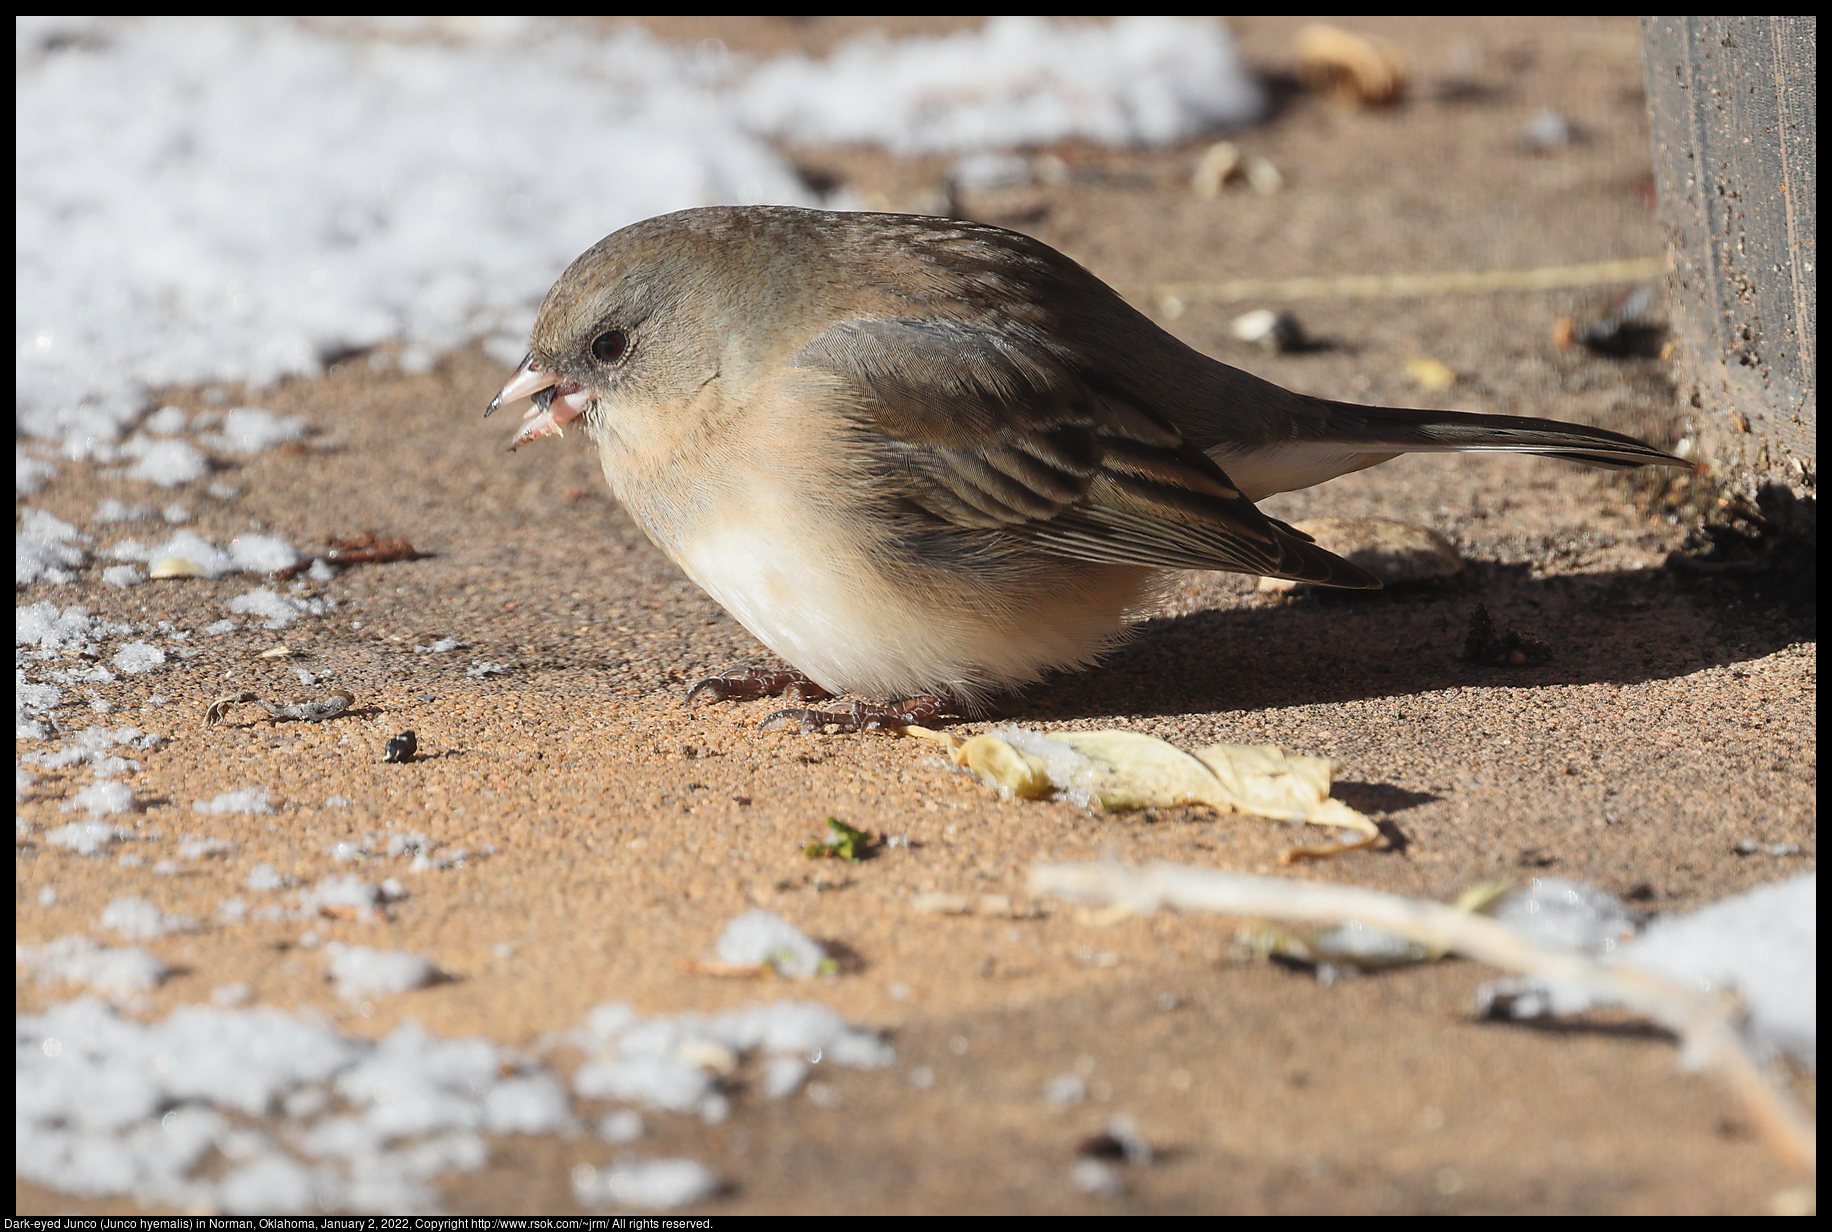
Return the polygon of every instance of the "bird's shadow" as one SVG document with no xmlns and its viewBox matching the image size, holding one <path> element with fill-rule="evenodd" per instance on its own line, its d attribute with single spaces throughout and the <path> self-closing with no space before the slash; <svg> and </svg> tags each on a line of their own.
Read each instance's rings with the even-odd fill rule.
<svg viewBox="0 0 1832 1232">
<path fill-rule="evenodd" d="M 1751 623 L 1747 610 L 1726 613 L 1710 596 L 1688 590 L 1659 568 L 1533 579 L 1524 568 L 1474 564 L 1448 584 L 1372 592 L 1322 592 L 1147 620 L 1094 671 L 1056 677 L 1007 702 L 1003 713 L 1017 720 L 1060 721 L 1119 715 L 1136 718 L 1255 710 L 1425 695 L 1450 688 L 1473 686 L 1561 686 L 1669 679 L 1771 653 L 1796 639 L 1786 621 Z M 1478 608 L 1487 608 L 1496 632 L 1520 634 L 1531 653 L 1501 664 L 1465 652 Z"/>
</svg>

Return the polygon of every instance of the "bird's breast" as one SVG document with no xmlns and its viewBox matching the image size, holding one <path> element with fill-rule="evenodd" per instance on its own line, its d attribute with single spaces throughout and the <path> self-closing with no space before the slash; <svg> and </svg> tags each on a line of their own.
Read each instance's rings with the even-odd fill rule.
<svg viewBox="0 0 1832 1232">
<path fill-rule="evenodd" d="M 945 567 L 894 553 L 894 542 L 876 534 L 884 528 L 825 512 L 815 517 L 797 509 L 761 517 L 753 515 L 702 524 L 668 548 L 672 557 L 694 581 L 767 647 L 830 691 L 888 700 L 942 692 L 968 703 L 1031 682 L 1049 671 L 1085 667 L 1121 633 L 1125 617 L 1146 595 L 1151 570 L 1039 557 L 984 567 L 958 561 Z"/>
</svg>

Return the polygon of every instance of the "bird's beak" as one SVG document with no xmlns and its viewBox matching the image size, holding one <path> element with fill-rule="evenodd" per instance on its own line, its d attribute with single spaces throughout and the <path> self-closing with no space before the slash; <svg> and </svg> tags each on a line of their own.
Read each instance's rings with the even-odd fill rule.
<svg viewBox="0 0 1832 1232">
<path fill-rule="evenodd" d="M 576 383 L 562 381 L 536 364 L 533 354 L 529 353 L 510 380 L 506 383 L 485 410 L 486 418 L 504 404 L 529 398 L 533 400 L 510 447 L 511 451 L 523 443 L 550 435 L 563 435 L 562 425 L 583 415 L 590 398 Z"/>
</svg>

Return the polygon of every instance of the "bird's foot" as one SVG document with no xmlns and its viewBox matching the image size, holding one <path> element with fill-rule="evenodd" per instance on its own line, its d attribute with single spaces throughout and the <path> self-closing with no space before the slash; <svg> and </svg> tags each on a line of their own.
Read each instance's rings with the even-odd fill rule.
<svg viewBox="0 0 1832 1232">
<path fill-rule="evenodd" d="M 952 699 L 938 695 L 922 695 L 882 704 L 855 701 L 838 710 L 784 709 L 767 716 L 758 731 L 795 730 L 805 734 L 817 734 L 832 728 L 840 732 L 863 732 L 900 729 L 911 726 L 932 726 L 966 717 Z"/>
<path fill-rule="evenodd" d="M 688 692 L 684 705 L 691 706 L 701 700 L 721 701 L 790 695 L 793 701 L 819 701 L 832 695 L 800 671 L 747 668 L 733 670 L 700 681 Z"/>
</svg>

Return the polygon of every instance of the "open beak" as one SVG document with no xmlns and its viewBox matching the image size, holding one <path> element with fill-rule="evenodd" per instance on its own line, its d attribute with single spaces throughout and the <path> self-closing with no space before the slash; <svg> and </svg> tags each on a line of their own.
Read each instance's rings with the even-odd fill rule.
<svg viewBox="0 0 1832 1232">
<path fill-rule="evenodd" d="M 572 382 L 563 381 L 538 366 L 531 351 L 484 411 L 486 418 L 503 405 L 527 398 L 533 400 L 530 408 L 524 413 L 521 425 L 509 448 L 513 451 L 521 444 L 550 435 L 563 435 L 562 425 L 583 415 L 591 399 L 582 387 Z"/>
</svg>

